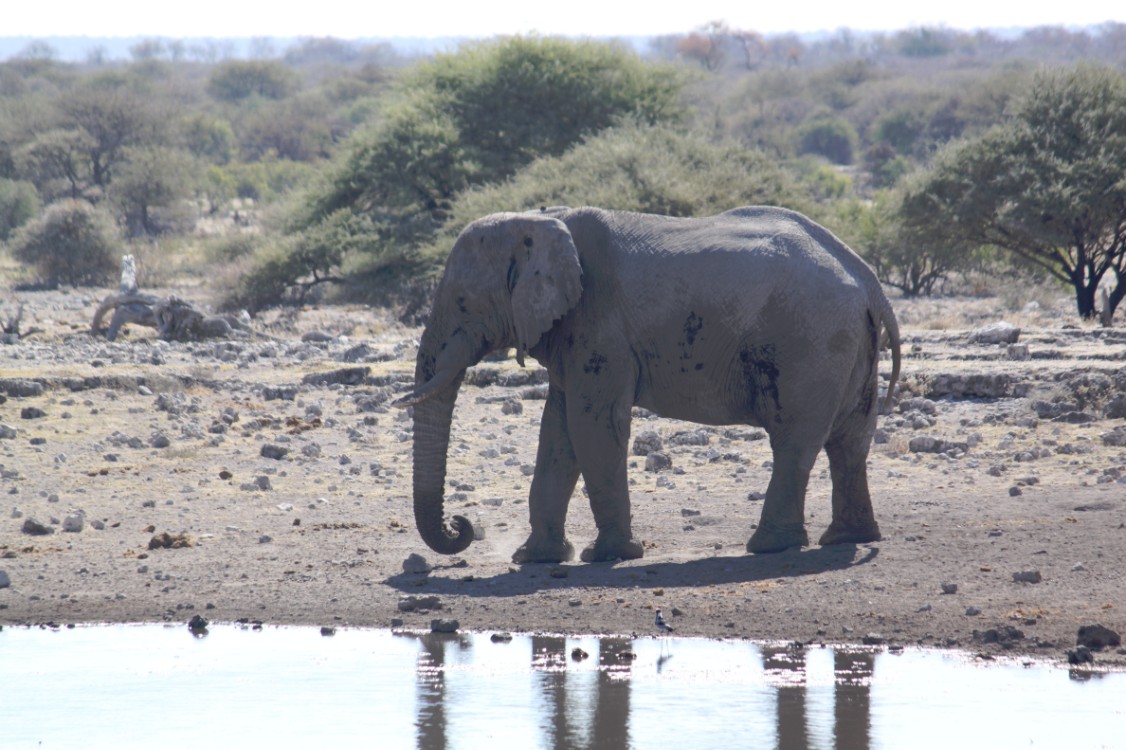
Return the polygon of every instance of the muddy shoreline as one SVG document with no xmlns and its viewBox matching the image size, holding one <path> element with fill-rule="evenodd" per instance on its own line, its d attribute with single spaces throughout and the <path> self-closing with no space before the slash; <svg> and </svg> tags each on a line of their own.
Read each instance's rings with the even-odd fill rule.
<svg viewBox="0 0 1126 750">
<path fill-rule="evenodd" d="M 451 442 L 447 511 L 469 516 L 484 536 L 455 560 L 429 552 L 414 532 L 411 508 L 411 420 L 388 404 L 409 388 L 418 331 L 361 308 L 314 308 L 262 316 L 254 325 L 264 336 L 183 344 L 159 342 L 148 329 L 131 327 L 113 344 L 86 335 L 97 294 L 19 293 L 30 335 L 0 346 L 0 499 L 0 625 L 184 621 L 198 614 L 215 621 L 427 629 L 434 618 L 455 619 L 462 630 L 653 635 L 653 611 L 660 607 L 679 635 L 835 644 L 918 645 L 1066 661 L 1082 626 L 1126 629 L 1126 331 L 1071 325 L 1066 303 L 1006 313 L 996 300 L 895 301 L 908 354 L 897 408 L 882 418 L 868 469 L 883 539 L 875 544 L 801 549 L 761 557 L 744 554 L 769 476 L 770 451 L 761 429 L 743 426 L 711 428 L 635 412 L 632 439 L 653 432 L 672 466 L 654 473 L 640 454 L 630 464 L 635 533 L 647 546 L 643 560 L 610 564 L 512 565 L 511 554 L 527 535 L 527 476 L 534 462 L 543 389 L 543 371 L 504 359 L 475 367 L 459 397 Z M 807 526 L 815 540 L 829 521 L 827 462 L 815 466 L 807 501 Z M 595 536 L 580 484 L 568 517 L 568 536 L 579 549 Z M 1021 329 L 1015 342 L 983 341 L 973 333 L 1003 318 Z M 1094 667 L 1126 668 L 1121 645 L 1093 651 Z M 32 520 L 50 533 L 28 533 Z"/>
</svg>

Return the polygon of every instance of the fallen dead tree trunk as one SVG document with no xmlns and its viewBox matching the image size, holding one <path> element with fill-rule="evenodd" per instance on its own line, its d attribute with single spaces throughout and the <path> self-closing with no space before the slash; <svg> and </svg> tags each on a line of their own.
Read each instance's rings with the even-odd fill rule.
<svg viewBox="0 0 1126 750">
<path fill-rule="evenodd" d="M 169 341 L 191 341 L 209 338 L 224 338 L 240 332 L 250 333 L 249 322 L 236 315 L 207 315 L 193 307 L 190 303 L 175 296 L 165 298 L 141 292 L 137 289 L 135 259 L 131 254 L 122 258 L 122 273 L 118 293 L 103 300 L 96 310 L 91 327 L 91 335 L 100 335 L 104 318 L 113 310 L 105 336 L 110 342 L 115 339 L 122 326 L 131 323 L 157 329 L 160 338 Z"/>
</svg>

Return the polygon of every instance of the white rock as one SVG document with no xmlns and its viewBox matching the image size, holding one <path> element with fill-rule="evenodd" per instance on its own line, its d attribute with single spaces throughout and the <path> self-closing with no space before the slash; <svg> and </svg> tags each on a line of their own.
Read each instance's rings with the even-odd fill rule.
<svg viewBox="0 0 1126 750">
<path fill-rule="evenodd" d="M 1019 339 L 1021 332 L 1020 328 L 1005 321 L 999 321 L 971 331 L 969 338 L 969 343 L 998 344 L 1015 344 Z"/>
</svg>

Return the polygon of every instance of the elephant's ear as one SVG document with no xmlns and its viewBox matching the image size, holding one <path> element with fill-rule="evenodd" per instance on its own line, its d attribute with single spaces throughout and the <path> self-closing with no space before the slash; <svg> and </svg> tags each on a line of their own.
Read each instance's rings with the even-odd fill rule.
<svg viewBox="0 0 1126 750">
<path fill-rule="evenodd" d="M 518 340 L 518 355 L 522 361 L 522 353 L 534 346 L 555 321 L 563 316 L 578 303 L 582 290 L 582 273 L 577 250 L 571 235 L 565 224 L 557 219 L 540 218 L 533 221 L 534 229 L 523 236 L 520 251 L 528 254 L 512 292 L 512 303 L 514 324 Z"/>
</svg>

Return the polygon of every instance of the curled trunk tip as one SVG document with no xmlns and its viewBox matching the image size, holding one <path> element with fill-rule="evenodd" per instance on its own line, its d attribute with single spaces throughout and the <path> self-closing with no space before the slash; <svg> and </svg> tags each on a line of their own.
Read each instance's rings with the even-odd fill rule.
<svg viewBox="0 0 1126 750">
<path fill-rule="evenodd" d="M 447 555 L 457 554 L 467 549 L 475 538 L 475 532 L 471 522 L 464 516 L 453 516 L 448 525 L 440 521 L 436 524 L 429 523 L 416 513 L 416 524 L 420 534 L 427 546 L 436 552 Z"/>
</svg>

